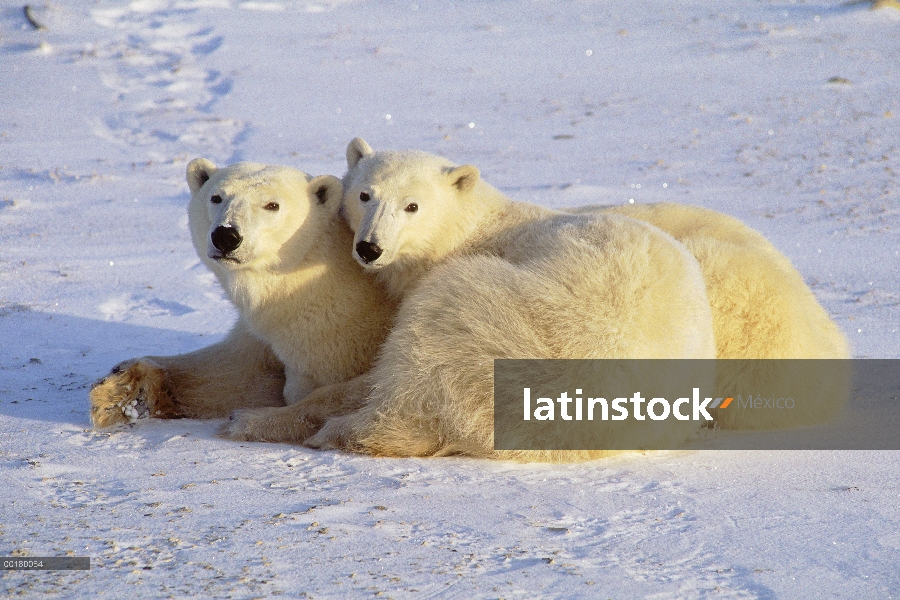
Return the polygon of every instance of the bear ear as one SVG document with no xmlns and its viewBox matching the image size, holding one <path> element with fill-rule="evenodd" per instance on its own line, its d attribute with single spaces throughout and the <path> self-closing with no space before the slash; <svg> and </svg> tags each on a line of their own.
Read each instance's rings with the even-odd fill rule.
<svg viewBox="0 0 900 600">
<path fill-rule="evenodd" d="M 341 180 L 334 176 L 330 175 L 322 175 L 309 180 L 308 187 L 310 198 L 318 205 L 326 205 L 333 212 L 339 207 L 343 193 L 343 186 Z"/>
<path fill-rule="evenodd" d="M 374 150 L 369 145 L 366 141 L 361 138 L 357 137 L 350 142 L 347 148 L 346 155 L 348 164 L 348 168 L 353 169 L 361 159 L 374 154 Z"/>
<path fill-rule="evenodd" d="M 189 163 L 187 167 L 186 174 L 187 182 L 192 193 L 196 193 L 210 178 L 216 171 L 217 169 L 212 162 L 204 158 L 196 158 Z"/>
<path fill-rule="evenodd" d="M 447 174 L 453 186 L 461 192 L 466 192 L 472 189 L 478 181 L 480 177 L 480 173 L 476 166 L 470 165 L 464 165 L 451 169 Z"/>
</svg>

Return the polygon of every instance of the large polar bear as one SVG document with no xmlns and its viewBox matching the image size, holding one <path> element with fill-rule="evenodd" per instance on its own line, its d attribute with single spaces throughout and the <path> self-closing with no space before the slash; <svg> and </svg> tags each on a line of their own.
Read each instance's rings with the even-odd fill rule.
<svg viewBox="0 0 900 600">
<path fill-rule="evenodd" d="M 688 330 L 675 324 L 693 309 L 695 318 L 703 307 L 684 308 L 685 297 L 674 293 L 664 300 L 661 290 L 679 280 L 677 276 L 658 279 L 656 295 L 642 296 L 649 282 L 672 265 L 647 247 L 663 244 L 655 227 L 635 227 L 631 221 L 604 220 L 609 243 L 595 254 L 568 251 L 552 233 L 565 219 L 546 210 L 512 202 L 480 180 L 476 167 L 457 167 L 439 158 L 420 153 L 376 153 L 359 138 L 347 148 L 349 170 L 344 180 L 344 211 L 356 233 L 353 253 L 403 301 L 396 323 L 373 370 L 349 394 L 368 388 L 366 406 L 355 414 L 333 419 L 306 444 L 316 447 L 338 447 L 378 454 L 437 454 L 453 452 L 498 456 L 491 448 L 489 366 L 491 357 L 648 357 L 638 341 L 661 343 L 661 330 L 674 335 L 665 351 L 653 356 L 691 356 L 675 342 Z M 717 358 L 733 359 L 848 358 L 846 341 L 791 265 L 765 238 L 735 219 L 704 209 L 663 204 L 612 208 L 584 207 L 573 212 L 626 216 L 652 224 L 684 243 L 701 265 L 711 306 Z M 834 417 L 847 396 L 847 371 L 829 366 L 797 380 L 788 360 L 775 368 L 747 362 L 719 366 L 716 386 L 724 390 L 797 389 L 818 400 L 790 412 L 733 410 L 717 412 L 718 425 L 734 429 L 780 428 L 824 422 Z M 578 285 L 589 285 L 603 280 L 607 293 L 594 295 L 591 305 L 568 303 L 559 285 L 562 281 L 570 296 L 580 296 Z M 537 284 L 521 268 L 535 264 L 559 275 Z M 576 453 L 522 454 L 518 457 L 556 460 L 586 457 Z M 600 333 L 604 328 L 618 336 L 616 344 Z M 580 321 L 586 314 L 595 317 L 591 324 Z M 692 340 L 703 338 L 695 327 Z"/>
<path fill-rule="evenodd" d="M 711 314 L 700 267 L 684 246 L 651 224 L 617 215 L 573 215 L 510 200 L 481 179 L 475 166 L 456 166 L 445 159 L 420 152 L 375 152 L 359 138 L 349 145 L 343 211 L 355 233 L 353 254 L 402 302 L 394 325 L 371 372 L 344 387 L 346 394 L 365 394 L 349 403 L 366 403 L 359 411 L 329 420 L 307 443 L 317 447 L 339 447 L 381 455 L 438 455 L 461 453 L 480 456 L 559 461 L 601 456 L 604 451 L 495 451 L 493 447 L 493 358 L 715 358 Z M 698 423 L 675 423 L 661 435 L 673 439 L 690 435 Z M 624 428 L 609 435 L 644 435 Z M 325 388 L 317 393 L 337 394 Z"/>
<path fill-rule="evenodd" d="M 310 433 L 330 414 L 343 411 L 339 399 L 329 398 L 316 406 L 300 402 L 315 388 L 352 379 L 371 368 L 377 348 L 388 333 L 396 305 L 348 253 L 353 234 L 339 214 L 342 183 L 332 175 L 313 178 L 293 168 L 242 162 L 221 169 L 202 157 L 187 166 L 187 181 L 190 189 L 189 224 L 194 246 L 203 263 L 215 274 L 240 316 L 231 333 L 221 342 L 186 355 L 145 357 L 120 364 L 90 392 L 92 423 L 98 428 L 147 416 L 209 418 L 226 416 L 237 408 L 261 407 L 252 412 L 260 429 L 225 431 L 233 437 L 260 439 L 283 428 Z M 293 411 L 302 403 L 305 421 L 299 423 Z"/>
</svg>

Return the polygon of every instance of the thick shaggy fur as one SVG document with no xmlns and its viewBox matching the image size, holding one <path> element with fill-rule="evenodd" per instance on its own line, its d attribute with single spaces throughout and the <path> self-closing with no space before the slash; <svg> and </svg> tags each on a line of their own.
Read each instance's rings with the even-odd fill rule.
<svg viewBox="0 0 900 600">
<path fill-rule="evenodd" d="M 592 458 L 605 452 L 551 451 L 494 452 L 493 447 L 492 367 L 494 358 L 714 358 L 715 352 L 711 315 L 700 267 L 684 246 L 653 225 L 618 215 L 572 215 L 510 200 L 482 180 L 475 166 L 456 167 L 444 159 L 419 152 L 373 152 L 363 140 L 354 140 L 349 147 L 343 211 L 355 233 L 356 256 L 402 302 L 395 323 L 372 371 L 342 389 L 345 394 L 363 393 L 360 411 L 330 420 L 307 444 L 317 447 L 339 447 L 378 455 L 421 456 L 460 453 L 479 456 L 558 461 Z M 676 424 L 657 435 L 675 438 L 688 436 L 697 423 Z M 312 395 L 342 393 L 325 387 Z M 372 247 L 381 250 L 373 260 Z"/>
<path fill-rule="evenodd" d="M 579 214 L 619 214 L 651 223 L 667 232 L 687 247 L 698 261 L 702 269 L 712 310 L 717 359 L 847 359 L 851 355 L 845 337 L 818 302 L 790 261 L 759 233 L 732 217 L 704 208 L 666 203 L 649 205 L 587 206 L 570 210 Z M 717 424 L 724 429 L 760 429 L 783 428 L 824 423 L 834 418 L 848 396 L 849 372 L 833 362 L 828 368 L 816 369 L 817 379 L 799 378 L 786 360 L 783 364 L 759 366 L 744 362 L 739 370 L 732 365 L 721 365 L 717 379 L 717 395 L 770 396 L 776 389 L 783 397 L 814 398 L 815 402 L 801 402 L 792 410 L 779 411 L 742 408 L 737 402 L 717 414 Z"/>
<path fill-rule="evenodd" d="M 189 224 L 197 254 L 216 276 L 241 315 L 231 334 L 222 342 L 188 354 L 166 357 L 148 357 L 124 362 L 91 390 L 91 417 L 96 428 L 145 416 L 209 418 L 226 416 L 237 408 L 258 408 L 237 413 L 222 431 L 228 438 L 256 440 L 290 436 L 301 439 L 313 432 L 326 417 L 348 410 L 339 402 L 302 404 L 302 400 L 314 389 L 350 380 L 371 368 L 377 348 L 387 334 L 396 305 L 347 253 L 353 234 L 338 214 L 342 190 L 340 181 L 330 176 L 312 178 L 291 168 L 243 162 L 219 169 L 205 159 L 194 159 L 186 169 L 192 196 L 189 207 Z M 239 232 L 242 239 L 235 249 L 224 252 L 213 241 L 213 233 L 221 226 Z"/>
</svg>

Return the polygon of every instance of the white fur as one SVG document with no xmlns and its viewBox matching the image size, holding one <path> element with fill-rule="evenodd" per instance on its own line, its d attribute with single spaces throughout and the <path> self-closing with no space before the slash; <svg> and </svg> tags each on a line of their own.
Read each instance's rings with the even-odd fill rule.
<svg viewBox="0 0 900 600">
<path fill-rule="evenodd" d="M 648 222 L 666 231 L 686 246 L 698 260 L 703 271 L 712 311 L 718 359 L 850 359 L 849 346 L 842 332 L 818 302 L 790 261 L 759 233 L 735 218 L 704 208 L 666 203 L 650 205 L 588 206 L 570 210 L 580 214 L 618 214 Z M 801 371 L 802 377 L 786 361 L 775 368 L 755 368 L 752 363 L 741 364 L 739 368 L 720 368 L 717 387 L 721 394 L 740 394 L 746 398 L 747 392 L 754 390 L 763 395 L 776 390 L 786 397 L 814 398 L 816 402 L 805 402 L 788 411 L 742 409 L 737 403 L 717 415 L 718 426 L 729 429 L 759 429 L 784 428 L 822 423 L 834 418 L 847 399 L 850 377 L 847 364 L 829 363 L 828 368 L 816 369 L 814 379 L 808 369 Z"/>
</svg>

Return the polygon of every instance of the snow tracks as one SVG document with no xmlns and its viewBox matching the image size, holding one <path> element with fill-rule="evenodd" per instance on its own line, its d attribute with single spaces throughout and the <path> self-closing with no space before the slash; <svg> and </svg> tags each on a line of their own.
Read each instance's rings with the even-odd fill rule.
<svg viewBox="0 0 900 600">
<path fill-rule="evenodd" d="M 223 44 L 209 24 L 200 20 L 199 7 L 208 8 L 210 2 L 140 0 L 126 6 L 97 8 L 90 12 L 95 23 L 114 32 L 107 40 L 85 50 L 96 62 L 103 84 L 115 92 L 121 110 L 96 119 L 95 132 L 99 137 L 131 146 L 146 147 L 147 160 L 159 162 L 186 159 L 195 155 L 210 155 L 215 160 L 225 160 L 232 154 L 234 142 L 244 128 L 242 122 L 215 114 L 215 104 L 231 90 L 232 82 L 229 77 L 205 65 L 203 60 Z"/>
</svg>

